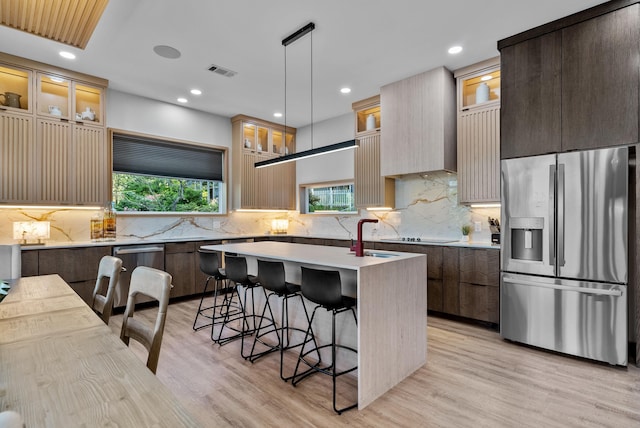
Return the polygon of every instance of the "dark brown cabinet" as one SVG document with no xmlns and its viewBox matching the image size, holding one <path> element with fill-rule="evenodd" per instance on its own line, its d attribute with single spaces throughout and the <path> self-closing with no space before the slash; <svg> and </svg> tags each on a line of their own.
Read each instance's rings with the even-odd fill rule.
<svg viewBox="0 0 640 428">
<path fill-rule="evenodd" d="M 501 135 L 501 158 L 508 158 L 558 152 L 561 148 L 561 32 L 555 32 L 506 47 L 501 50 Z"/>
<path fill-rule="evenodd" d="M 640 27 L 640 5 L 623 2 L 610 2 L 498 42 L 501 55 L 502 85 L 501 92 L 501 158 L 507 158 L 621 145 L 636 144 L 639 140 L 639 97 L 640 71 L 638 67 Z"/>
<path fill-rule="evenodd" d="M 494 323 L 499 323 L 499 251 L 484 249 L 460 248 L 459 253 L 460 276 L 459 293 L 460 315 L 466 317 Z"/>
<path fill-rule="evenodd" d="M 195 242 L 184 242 L 180 243 L 165 243 L 165 271 L 172 275 L 172 281 L 173 287 L 170 294 L 170 298 L 192 295 L 196 293 L 196 270 L 199 270 L 199 264 L 196 263 L 196 259 L 193 253 L 197 254 Z"/>
<path fill-rule="evenodd" d="M 459 284 L 459 249 L 454 247 L 443 247 L 443 303 L 442 312 L 454 315 L 460 315 Z"/>
<path fill-rule="evenodd" d="M 93 290 L 96 281 L 99 263 L 102 257 L 111 254 L 112 248 L 108 246 L 100 246 L 96 247 L 86 247 L 40 250 L 27 250 L 22 252 L 22 260 L 26 262 L 21 270 L 24 276 L 59 274 L 84 301 L 90 304 Z M 37 262 L 37 273 L 35 268 Z"/>
<path fill-rule="evenodd" d="M 562 151 L 632 144 L 638 142 L 639 94 L 638 88 L 640 75 L 638 64 L 640 49 L 638 41 L 640 37 L 640 5 L 635 4 L 566 28 L 562 30 Z"/>
</svg>

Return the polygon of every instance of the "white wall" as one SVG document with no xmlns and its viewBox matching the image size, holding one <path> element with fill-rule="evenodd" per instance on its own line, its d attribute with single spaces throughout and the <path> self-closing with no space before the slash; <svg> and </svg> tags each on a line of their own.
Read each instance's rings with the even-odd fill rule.
<svg viewBox="0 0 640 428">
<path fill-rule="evenodd" d="M 231 147 L 231 123 L 229 118 L 215 115 L 183 107 L 109 89 L 107 93 L 106 123 L 107 127 L 124 130 L 218 146 Z"/>
<path fill-rule="evenodd" d="M 353 149 L 340 152 L 323 155 L 308 159 L 297 161 L 296 169 L 298 185 L 312 183 L 341 180 L 353 181 L 354 177 L 354 160 Z M 354 116 L 352 112 L 344 115 L 313 124 L 313 148 L 315 148 L 350 140 L 354 138 Z M 296 152 L 311 149 L 311 126 L 298 128 L 296 134 Z"/>
</svg>

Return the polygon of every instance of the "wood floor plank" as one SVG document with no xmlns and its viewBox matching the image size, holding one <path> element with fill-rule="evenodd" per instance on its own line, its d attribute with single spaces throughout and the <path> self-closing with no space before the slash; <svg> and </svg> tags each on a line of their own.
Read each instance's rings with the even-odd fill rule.
<svg viewBox="0 0 640 428">
<path fill-rule="evenodd" d="M 265 357 L 252 364 L 240 358 L 240 343 L 236 341 L 221 347 L 212 343 L 206 328 L 194 333 L 191 328 L 198 301 L 192 300 L 173 304 L 169 307 L 157 376 L 205 426 L 261 427 L 270 426 L 322 427 L 329 426 L 387 427 L 391 426 L 436 427 L 640 427 L 640 369 L 632 365 L 622 368 L 539 350 L 502 340 L 496 331 L 480 326 L 429 316 L 427 364 L 365 409 L 337 415 L 331 410 L 331 382 L 328 376 L 315 375 L 294 387 L 278 378 L 279 360 L 277 354 Z M 348 401 L 354 398 L 355 387 L 345 382 L 339 389 L 340 399 Z M 110 328 L 118 334 L 122 315 L 111 317 Z M 146 362 L 146 350 L 132 341 L 133 350 Z M 153 308 L 135 313 L 155 320 Z M 292 357 L 286 364 L 295 364 Z"/>
</svg>

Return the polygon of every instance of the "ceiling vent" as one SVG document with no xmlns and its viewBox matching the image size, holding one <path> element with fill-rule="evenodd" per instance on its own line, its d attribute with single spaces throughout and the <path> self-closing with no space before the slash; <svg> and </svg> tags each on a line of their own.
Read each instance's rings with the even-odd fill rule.
<svg viewBox="0 0 640 428">
<path fill-rule="evenodd" d="M 236 76 L 237 72 L 215 65 L 211 65 L 208 69 L 208 70 L 213 72 L 227 77 L 231 77 Z"/>
</svg>

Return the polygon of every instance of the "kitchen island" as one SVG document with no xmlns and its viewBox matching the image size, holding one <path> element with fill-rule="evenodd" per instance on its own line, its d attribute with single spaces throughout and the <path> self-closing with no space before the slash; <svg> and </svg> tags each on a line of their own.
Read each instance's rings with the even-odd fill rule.
<svg viewBox="0 0 640 428">
<path fill-rule="evenodd" d="M 287 281 L 300 283 L 300 266 L 305 266 L 340 271 L 344 294 L 357 298 L 358 329 L 352 332 L 358 349 L 358 408 L 362 409 L 425 364 L 427 348 L 426 323 L 426 256 L 421 254 L 381 251 L 371 251 L 370 256 L 356 257 L 348 248 L 266 241 L 263 242 L 207 245 L 201 249 L 235 253 L 246 257 L 249 273 L 257 274 L 257 259 L 284 261 Z M 321 324 L 317 330 L 315 335 L 326 336 L 328 324 Z"/>
</svg>

